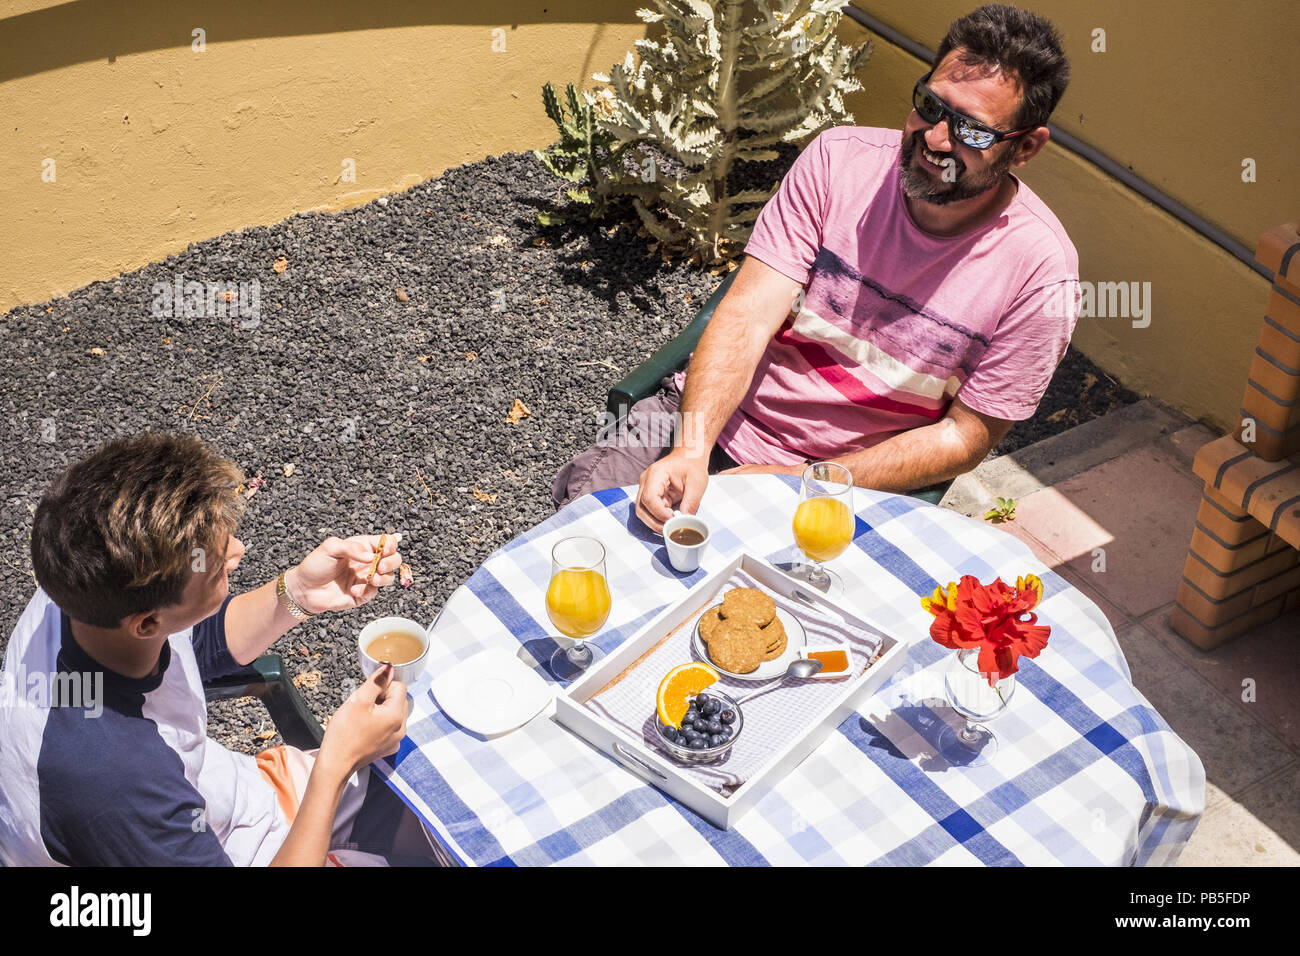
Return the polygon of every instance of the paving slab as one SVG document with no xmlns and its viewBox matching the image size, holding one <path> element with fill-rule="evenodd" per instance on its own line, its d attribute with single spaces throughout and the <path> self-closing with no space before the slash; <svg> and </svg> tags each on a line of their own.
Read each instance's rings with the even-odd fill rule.
<svg viewBox="0 0 1300 956">
<path fill-rule="evenodd" d="M 1115 533 L 1058 488 L 1046 488 L 1017 501 L 1015 520 L 1007 524 L 1039 541 L 1062 562 L 1087 557 L 1086 570 L 1097 556 L 1092 553 L 1099 548 L 1109 548 L 1116 540 Z"/>
<path fill-rule="evenodd" d="M 1203 650 L 1180 636 L 1169 625 L 1169 609 L 1163 609 L 1143 618 L 1141 623 L 1171 654 L 1186 664 L 1224 697 L 1288 744 L 1300 757 L 1300 612 L 1293 612 L 1245 633 L 1209 651 Z"/>
<path fill-rule="evenodd" d="M 1222 437 L 1222 433 L 1211 429 L 1199 423 L 1187 426 L 1172 433 L 1158 442 L 1159 446 L 1172 452 L 1190 472 L 1195 455 L 1203 445 Z"/>
<path fill-rule="evenodd" d="M 994 523 L 996 527 L 1014 536 L 1027 545 L 1039 560 L 1050 568 L 1057 568 L 1064 563 L 1064 559 L 1030 531 L 1027 525 L 1018 520 Z"/>
<path fill-rule="evenodd" d="M 1116 632 L 1136 622 L 1113 602 L 1110 602 L 1095 585 L 1095 575 L 1081 575 L 1067 564 L 1062 564 L 1056 569 L 1058 573 L 1096 605 L 1101 610 Z"/>
<path fill-rule="evenodd" d="M 1064 432 L 1011 453 L 987 460 L 972 471 L 956 479 L 940 504 L 967 515 L 981 515 L 993 506 L 997 497 L 1021 498 L 1138 448 L 1179 436 L 1179 446 L 1194 442 L 1199 447 L 1203 433 L 1211 440 L 1220 436 L 1199 425 L 1191 425 L 1186 417 L 1150 399 L 1123 407 Z"/>
<path fill-rule="evenodd" d="M 1213 806 L 1204 814 L 1176 865 L 1187 867 L 1300 866 L 1300 806 L 1295 798 L 1300 786 L 1300 764 L 1292 763 L 1254 786 L 1236 800 L 1216 792 Z M 1218 790 L 1209 783 L 1206 790 Z"/>
<path fill-rule="evenodd" d="M 972 471 L 956 478 L 939 503 L 940 506 L 968 516 L 980 517 L 996 505 L 996 496 L 983 485 Z"/>
<path fill-rule="evenodd" d="M 1016 523 L 1066 561 L 1071 568 L 1127 614 L 1136 619 L 1170 602 L 1180 579 L 1202 486 L 1169 451 L 1144 446 L 1029 496 L 1018 503 Z"/>
<path fill-rule="evenodd" d="M 1241 708 L 1200 677 L 1140 623 L 1118 630 L 1119 643 L 1129 664 L 1133 683 L 1170 726 L 1201 758 L 1208 780 L 1218 789 L 1212 794 L 1207 790 L 1207 808 L 1227 797 L 1237 799 L 1253 785 L 1298 759 L 1293 750 Z"/>
<path fill-rule="evenodd" d="M 1152 400 L 1143 400 L 1014 452 L 982 463 L 974 472 L 983 485 L 998 495 L 1017 497 L 1052 485 L 1135 449 L 1150 445 L 1162 437 L 1186 428 L 1190 423 L 1186 417 Z"/>
</svg>

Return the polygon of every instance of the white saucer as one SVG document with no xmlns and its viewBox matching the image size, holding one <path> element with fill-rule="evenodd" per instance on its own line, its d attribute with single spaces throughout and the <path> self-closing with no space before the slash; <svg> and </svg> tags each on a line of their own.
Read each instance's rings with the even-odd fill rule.
<svg viewBox="0 0 1300 956">
<path fill-rule="evenodd" d="M 513 654 L 503 648 L 493 648 L 482 652 L 450 669 L 432 681 L 430 689 L 437 703 L 447 716 L 466 729 L 484 736 L 497 735 L 518 728 L 538 714 L 552 698 L 555 689 Z"/>
<path fill-rule="evenodd" d="M 772 660 L 763 662 L 753 671 L 746 674 L 742 674 L 727 670 L 710 658 L 707 651 L 707 645 L 703 640 L 699 631 L 699 620 L 697 619 L 693 634 L 693 648 L 699 659 L 708 663 L 721 673 L 740 680 L 751 681 L 762 681 L 784 676 L 791 662 L 800 657 L 800 652 L 807 642 L 805 629 L 799 620 L 779 605 L 776 609 L 777 617 L 785 628 L 787 639 L 786 649 L 780 656 Z"/>
</svg>

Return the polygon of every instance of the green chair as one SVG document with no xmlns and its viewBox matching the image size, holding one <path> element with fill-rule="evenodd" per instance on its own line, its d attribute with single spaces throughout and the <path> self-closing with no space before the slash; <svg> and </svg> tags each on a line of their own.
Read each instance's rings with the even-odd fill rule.
<svg viewBox="0 0 1300 956">
<path fill-rule="evenodd" d="M 617 420 L 624 418 L 633 404 L 656 393 L 662 379 L 686 367 L 688 361 L 713 313 L 728 291 L 738 270 L 727 275 L 686 327 L 610 390 L 607 399 L 607 411 Z"/>
<path fill-rule="evenodd" d="M 607 399 L 607 411 L 616 420 L 622 420 L 635 403 L 654 394 L 664 378 L 686 367 L 703 331 L 730 287 L 738 270 L 728 274 L 686 327 L 610 390 Z M 911 496 L 937 505 L 953 482 L 949 480 L 910 492 Z"/>
<path fill-rule="evenodd" d="M 324 735 L 324 731 L 284 669 L 282 660 L 278 654 L 264 654 L 249 666 L 234 673 L 204 683 L 205 699 L 210 701 L 252 696 L 261 699 L 285 743 L 303 750 L 312 750 L 319 747 Z"/>
</svg>

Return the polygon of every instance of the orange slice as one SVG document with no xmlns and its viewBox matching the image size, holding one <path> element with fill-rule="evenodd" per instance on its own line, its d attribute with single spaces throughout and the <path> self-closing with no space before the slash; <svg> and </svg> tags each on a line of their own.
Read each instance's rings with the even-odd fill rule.
<svg viewBox="0 0 1300 956">
<path fill-rule="evenodd" d="M 664 724 L 679 728 L 689 706 L 689 699 L 719 680 L 718 672 L 703 662 L 692 662 L 675 667 L 667 673 L 659 685 L 657 697 L 657 711 L 659 719 Z"/>
</svg>

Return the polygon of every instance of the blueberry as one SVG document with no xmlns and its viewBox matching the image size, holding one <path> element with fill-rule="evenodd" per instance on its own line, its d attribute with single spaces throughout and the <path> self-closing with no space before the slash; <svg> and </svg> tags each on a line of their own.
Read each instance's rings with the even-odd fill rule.
<svg viewBox="0 0 1300 956">
<path fill-rule="evenodd" d="M 713 698 L 706 694 L 701 693 L 695 697 L 691 703 L 696 708 L 702 710 Z"/>
<path fill-rule="evenodd" d="M 707 725 L 706 732 L 711 735 L 716 735 L 722 732 L 723 725 L 717 717 L 715 717 L 708 720 Z"/>
<path fill-rule="evenodd" d="M 707 749 L 709 745 L 706 739 L 701 736 L 697 736 L 690 741 L 688 745 L 689 749 L 694 750 L 700 750 Z"/>
<path fill-rule="evenodd" d="M 693 725 L 696 730 L 702 733 L 708 733 L 708 726 L 709 722 L 707 718 L 701 717 L 694 721 Z"/>
<path fill-rule="evenodd" d="M 661 728 L 661 730 L 664 737 L 671 741 L 677 741 L 681 735 L 677 728 L 670 726 L 665 726 Z"/>
<path fill-rule="evenodd" d="M 729 739 L 734 735 L 736 729 L 732 726 L 723 724 L 722 727 L 721 733 L 724 738 Z"/>
<path fill-rule="evenodd" d="M 683 727 L 681 735 L 687 741 L 698 737 L 702 737 L 703 735 L 693 727 Z"/>
<path fill-rule="evenodd" d="M 728 739 L 728 737 L 721 734 L 710 735 L 708 739 L 709 747 L 717 747 L 726 743 Z"/>
<path fill-rule="evenodd" d="M 709 698 L 701 707 L 701 713 L 707 717 L 716 715 L 722 708 L 721 702 L 715 699 Z"/>
<path fill-rule="evenodd" d="M 691 707 L 687 712 L 683 719 L 684 723 L 691 723 L 703 715 L 697 710 Z"/>
<path fill-rule="evenodd" d="M 723 709 L 719 715 L 720 722 L 727 725 L 734 723 L 736 719 L 736 712 L 730 709 Z"/>
</svg>

